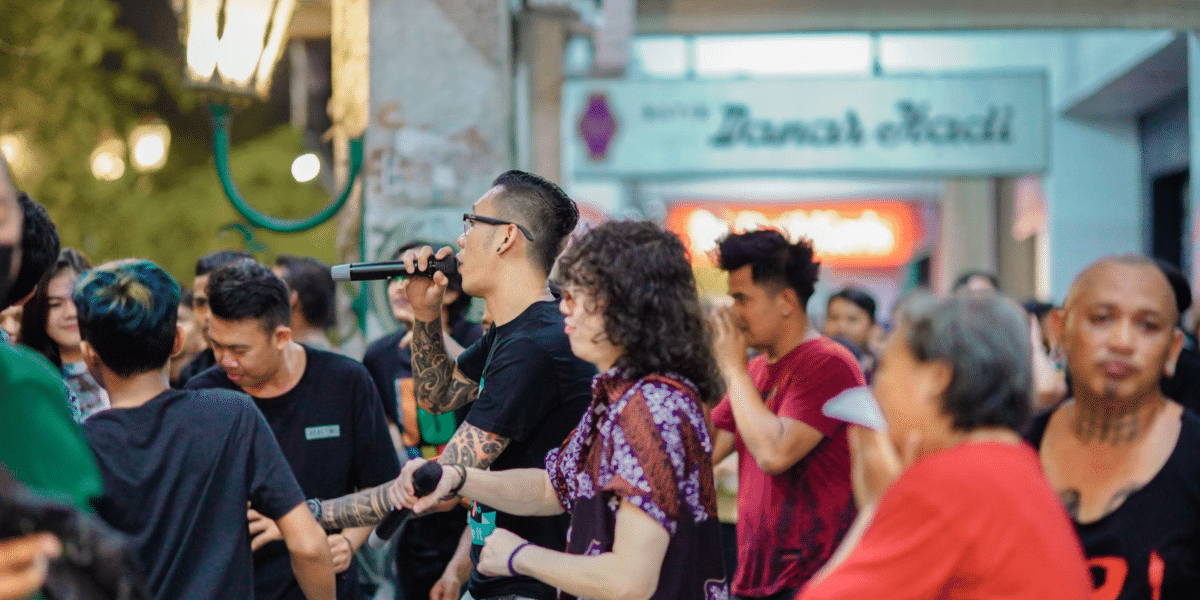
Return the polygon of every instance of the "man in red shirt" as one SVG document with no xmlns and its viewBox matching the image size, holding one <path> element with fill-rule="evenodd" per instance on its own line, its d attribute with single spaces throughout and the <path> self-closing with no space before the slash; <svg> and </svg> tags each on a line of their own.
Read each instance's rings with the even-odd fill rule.
<svg viewBox="0 0 1200 600">
<path fill-rule="evenodd" d="M 805 310 L 820 271 L 810 241 L 789 242 L 779 231 L 764 230 L 726 236 L 719 243 L 720 267 L 729 273 L 729 290 L 734 306 L 717 312 L 714 350 L 729 393 L 711 414 L 718 431 L 714 441 L 714 465 L 736 449 L 739 469 L 737 538 L 738 562 L 731 591 L 738 598 L 789 600 L 831 556 L 856 515 L 850 480 L 850 466 L 845 423 L 823 416 L 821 405 L 847 388 L 864 385 L 864 378 L 852 353 L 815 330 Z M 748 347 L 761 353 L 746 365 Z"/>
</svg>

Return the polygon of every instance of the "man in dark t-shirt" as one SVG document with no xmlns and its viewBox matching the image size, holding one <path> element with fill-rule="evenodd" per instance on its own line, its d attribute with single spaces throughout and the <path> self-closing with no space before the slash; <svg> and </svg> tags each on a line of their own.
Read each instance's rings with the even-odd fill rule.
<svg viewBox="0 0 1200 600">
<path fill-rule="evenodd" d="M 309 599 L 333 600 L 334 577 L 326 539 L 304 502 L 305 498 L 265 420 L 244 393 L 221 390 L 186 391 L 170 390 L 168 358 L 183 342 L 176 322 L 179 287 L 165 272 L 147 261 L 125 261 L 98 266 L 83 276 L 74 293 L 86 362 L 108 391 L 113 407 L 84 422 L 84 433 L 96 457 L 105 489 L 95 504 L 99 516 L 132 539 L 155 598 L 222 599 L 249 599 L 255 598 L 250 536 L 245 524 L 246 502 L 275 522 L 287 545 L 296 578 Z"/>
<path fill-rule="evenodd" d="M 1173 374 L 1183 342 L 1176 299 L 1168 280 L 1153 261 L 1140 255 L 1105 258 L 1087 267 L 1074 281 L 1061 310 L 1051 314 L 1050 330 L 1065 352 L 1074 396 L 1051 411 L 1034 419 L 1026 439 L 1038 449 L 1048 481 L 1056 489 L 1079 534 L 1094 579 L 1094 599 L 1113 600 L 1197 598 L 1200 593 L 1200 465 L 1195 450 L 1200 441 L 1200 418 L 1160 391 L 1160 378 Z"/>
<path fill-rule="evenodd" d="M 399 461 L 386 430 L 382 409 L 375 386 L 362 365 L 344 356 L 303 346 L 290 338 L 290 307 L 286 285 L 266 267 L 248 259 L 221 266 L 209 276 L 207 291 L 211 315 L 208 321 L 208 336 L 218 364 L 188 382 L 186 389 L 222 388 L 248 392 L 272 430 L 305 496 L 310 499 L 334 498 L 383 483 L 398 475 Z M 269 516 L 251 511 L 250 533 L 254 536 L 256 591 L 257 600 L 289 600 L 299 598 L 300 591 L 290 573 L 286 551 Z M 338 577 L 338 599 L 347 600 L 359 597 L 357 565 L 353 555 L 370 534 L 370 528 L 333 528 L 327 539 Z"/>
<path fill-rule="evenodd" d="M 545 454 L 563 443 L 589 406 L 594 367 L 572 355 L 561 316 L 547 286 L 547 275 L 579 217 L 576 206 L 558 186 L 538 176 L 514 170 L 498 176 L 490 189 L 474 206 L 474 213 L 464 215 L 464 234 L 458 238 L 458 261 L 464 292 L 484 299 L 495 321 L 492 329 L 454 361 L 444 348 L 440 307 L 448 280 L 443 273 L 406 279 L 406 291 L 415 315 L 412 344 L 416 399 L 420 407 L 436 415 L 470 405 L 469 413 L 438 459 L 441 464 L 494 469 L 545 468 Z M 565 550 L 566 517 L 515 517 L 476 503 L 457 554 L 431 592 L 433 600 L 456 598 L 463 582 L 474 599 L 514 597 L 554 600 L 555 589 L 527 577 L 486 578 L 471 566 L 477 562 L 484 538 L 496 527 L 507 529 L 534 543 L 560 551 Z M 424 269 L 430 259 L 450 257 L 451 248 L 423 248 L 407 251 L 401 259 L 416 269 Z M 353 515 L 352 502 L 340 500 L 321 514 Z M 357 505 L 391 507 L 391 502 L 377 496 Z M 402 478 L 393 485 L 408 485 Z"/>
</svg>

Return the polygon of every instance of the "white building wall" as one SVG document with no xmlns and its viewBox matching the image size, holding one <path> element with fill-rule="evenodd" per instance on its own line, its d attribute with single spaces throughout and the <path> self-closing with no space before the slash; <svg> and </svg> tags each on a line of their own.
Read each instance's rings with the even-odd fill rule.
<svg viewBox="0 0 1200 600">
<path fill-rule="evenodd" d="M 1061 302 L 1074 276 L 1087 264 L 1106 254 L 1147 251 L 1147 210 L 1143 189 L 1140 141 L 1136 116 L 1102 122 L 1077 120 L 1064 114 L 1074 103 L 1106 85 L 1173 40 L 1175 32 L 1151 30 L 1103 31 L 1029 31 L 918 33 L 884 33 L 879 36 L 878 61 L 882 75 L 1046 69 L 1050 80 L 1049 166 L 1042 179 L 1047 206 L 1047 223 L 1038 240 L 1038 295 Z M 699 43 L 657 38 L 645 43 L 642 53 L 635 42 L 632 77 L 677 78 L 735 74 L 744 77 L 825 75 L 829 73 L 804 71 L 806 62 L 795 57 L 804 51 L 803 45 L 790 49 L 787 69 L 763 63 L 771 53 L 749 60 L 743 69 L 723 63 L 720 70 L 703 63 L 701 53 L 666 57 L 663 52 L 684 53 Z M 864 70 L 860 49 L 849 36 L 810 35 L 815 50 L 836 40 L 846 46 L 844 52 L 855 55 L 839 62 L 840 70 Z M 619 209 L 615 204 L 624 199 L 609 182 L 597 183 L 592 188 L 579 190 L 607 209 Z M 748 186 L 743 195 L 753 197 L 757 193 Z M 813 54 L 829 60 L 827 51 Z"/>
</svg>

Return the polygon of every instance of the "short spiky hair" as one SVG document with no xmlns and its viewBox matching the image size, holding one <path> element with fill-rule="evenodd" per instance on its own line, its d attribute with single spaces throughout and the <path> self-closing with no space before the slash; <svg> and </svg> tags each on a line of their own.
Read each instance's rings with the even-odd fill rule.
<svg viewBox="0 0 1200 600">
<path fill-rule="evenodd" d="M 224 265 L 211 273 L 206 289 L 211 311 L 214 317 L 226 321 L 258 320 L 264 331 L 271 333 L 280 325 L 290 326 L 290 312 L 289 291 L 284 281 L 272 273 L 268 268 L 252 259 L 243 259 Z"/>
<path fill-rule="evenodd" d="M 195 269 L 195 276 L 198 277 L 209 274 L 222 266 L 235 261 L 243 259 L 253 259 L 252 255 L 245 251 L 232 249 L 224 249 L 208 253 L 200 257 L 197 261 Z"/>
<path fill-rule="evenodd" d="M 325 329 L 336 326 L 335 300 L 336 294 L 336 284 L 332 278 L 329 265 L 312 257 L 283 254 L 276 259 L 276 265 L 284 270 L 284 279 L 290 289 L 297 292 L 302 313 L 306 321 L 315 327 Z"/>
<path fill-rule="evenodd" d="M 102 362 L 118 376 L 127 377 L 161 368 L 167 364 L 174 346 L 180 289 L 176 281 L 156 264 L 143 260 L 124 260 L 101 265 L 86 272 L 75 285 L 73 299 L 77 307 L 81 337 L 95 348 Z"/>
<path fill-rule="evenodd" d="M 789 286 L 797 294 L 801 310 L 807 310 L 806 306 L 814 291 L 819 274 L 820 263 L 814 260 L 814 251 L 811 241 L 803 238 L 793 244 L 780 232 L 773 229 L 764 229 L 737 234 L 729 234 L 718 241 L 719 265 L 721 269 L 732 272 L 750 264 L 752 280 L 757 284 L 775 286 L 777 291 Z"/>
<path fill-rule="evenodd" d="M 527 228 L 534 238 L 531 244 L 533 257 L 536 265 L 548 274 L 551 270 L 569 235 L 574 229 L 580 217 L 577 206 L 558 185 L 538 175 L 517 170 L 510 170 L 497 177 L 493 182 L 493 188 L 498 187 L 503 189 L 496 198 L 498 210 Z"/>
</svg>

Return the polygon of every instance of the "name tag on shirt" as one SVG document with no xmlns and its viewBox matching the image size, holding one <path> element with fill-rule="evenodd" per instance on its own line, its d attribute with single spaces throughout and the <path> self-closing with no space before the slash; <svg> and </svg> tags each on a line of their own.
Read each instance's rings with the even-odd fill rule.
<svg viewBox="0 0 1200 600">
<path fill-rule="evenodd" d="M 309 441 L 314 440 L 336 438 L 340 437 L 340 425 L 327 425 L 323 426 L 309 427 L 305 428 L 305 438 Z"/>
</svg>

